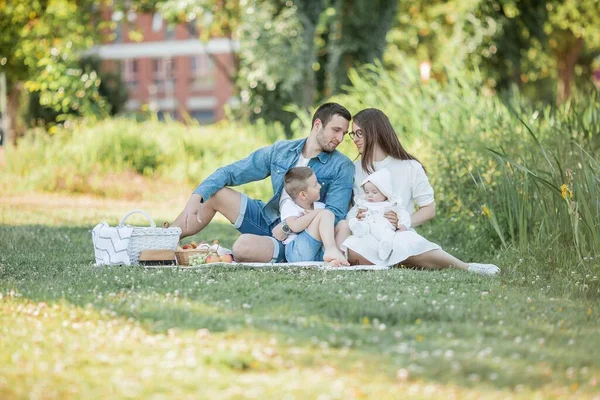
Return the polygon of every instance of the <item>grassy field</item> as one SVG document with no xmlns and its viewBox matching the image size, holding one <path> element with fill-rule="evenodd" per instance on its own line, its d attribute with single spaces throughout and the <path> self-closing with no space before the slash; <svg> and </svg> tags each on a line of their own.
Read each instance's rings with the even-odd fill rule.
<svg viewBox="0 0 600 400">
<path fill-rule="evenodd" d="M 125 211 L 142 206 L 159 220 L 172 218 L 183 200 L 137 202 L 100 200 L 89 197 L 62 197 L 24 194 L 0 198 L 0 398 L 318 398 L 322 399 L 373 398 L 600 398 L 598 298 L 582 292 L 551 289 L 552 280 L 518 276 L 518 267 L 503 265 L 503 275 L 496 280 L 456 271 L 433 272 L 396 269 L 389 271 L 357 272 L 219 267 L 196 270 L 146 270 L 139 267 L 94 268 L 90 228 L 102 219 L 114 224 Z M 216 239 L 229 247 L 238 235 L 230 225 L 218 220 L 197 238 Z"/>
</svg>

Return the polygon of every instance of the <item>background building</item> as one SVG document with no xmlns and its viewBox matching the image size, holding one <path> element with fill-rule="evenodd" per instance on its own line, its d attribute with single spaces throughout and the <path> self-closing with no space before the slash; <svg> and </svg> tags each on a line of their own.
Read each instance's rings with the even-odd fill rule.
<svg viewBox="0 0 600 400">
<path fill-rule="evenodd" d="M 157 112 L 160 118 L 167 116 L 184 121 L 187 115 L 203 123 L 209 123 L 220 120 L 224 115 L 223 106 L 232 100 L 234 85 L 230 77 L 234 64 L 233 54 L 237 50 L 238 42 L 225 38 L 214 39 L 203 43 L 192 25 L 180 24 L 176 26 L 169 26 L 159 14 L 127 15 L 127 24 L 119 22 L 114 41 L 97 47 L 93 51 L 103 62 L 104 67 L 111 70 L 120 69 L 123 81 L 127 86 L 129 98 L 125 108 L 129 111 L 139 110 L 145 105 Z M 130 40 L 128 33 L 129 29 L 142 33 L 143 39 L 138 42 Z M 119 20 L 124 16 L 107 13 L 107 17 Z"/>
</svg>

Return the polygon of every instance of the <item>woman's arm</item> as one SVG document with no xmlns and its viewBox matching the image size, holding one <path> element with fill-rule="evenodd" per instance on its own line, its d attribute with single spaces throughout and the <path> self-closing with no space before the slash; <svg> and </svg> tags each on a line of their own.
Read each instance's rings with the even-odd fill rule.
<svg viewBox="0 0 600 400">
<path fill-rule="evenodd" d="M 414 213 L 411 215 L 412 227 L 418 226 L 434 218 L 436 212 L 435 209 L 435 201 L 429 204 L 421 207 Z"/>
</svg>

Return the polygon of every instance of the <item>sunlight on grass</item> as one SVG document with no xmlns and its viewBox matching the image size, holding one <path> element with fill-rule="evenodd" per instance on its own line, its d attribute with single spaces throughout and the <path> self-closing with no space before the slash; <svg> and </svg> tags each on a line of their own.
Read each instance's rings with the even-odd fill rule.
<svg viewBox="0 0 600 400">
<path fill-rule="evenodd" d="M 52 304 L 23 300 L 13 293 L 0 300 L 0 329 L 3 339 L 0 345 L 0 396 L 5 399 L 26 397 L 59 398 L 103 397 L 107 393 L 117 397 L 135 398 L 168 393 L 170 398 L 194 398 L 199 395 L 208 398 L 280 398 L 291 395 L 297 398 L 316 398 L 321 395 L 333 399 L 360 398 L 396 398 L 400 395 L 474 398 L 484 395 L 489 398 L 500 398 L 508 393 L 482 389 L 472 390 L 412 380 L 402 370 L 396 375 L 380 374 L 374 357 L 348 357 L 347 351 L 323 350 L 312 347 L 294 347 L 281 344 L 275 337 L 269 338 L 251 331 L 213 335 L 209 330 L 183 331 L 172 329 L 163 334 L 150 334 L 136 321 L 117 317 L 115 313 L 103 310 L 99 312 L 91 306 L 76 308 L 64 302 Z M 526 398 L 527 393 L 521 393 L 521 397 Z"/>
</svg>

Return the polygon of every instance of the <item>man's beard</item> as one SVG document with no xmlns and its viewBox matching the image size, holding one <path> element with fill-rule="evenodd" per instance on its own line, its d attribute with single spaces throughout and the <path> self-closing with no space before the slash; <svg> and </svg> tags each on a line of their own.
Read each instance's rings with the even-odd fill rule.
<svg viewBox="0 0 600 400">
<path fill-rule="evenodd" d="M 337 146 L 333 146 L 330 142 L 325 142 L 324 135 L 323 137 L 323 132 L 324 128 L 321 127 L 320 131 L 317 134 L 317 140 L 323 152 L 329 153 L 334 152 Z M 329 147 L 334 147 L 332 148 Z"/>
</svg>

